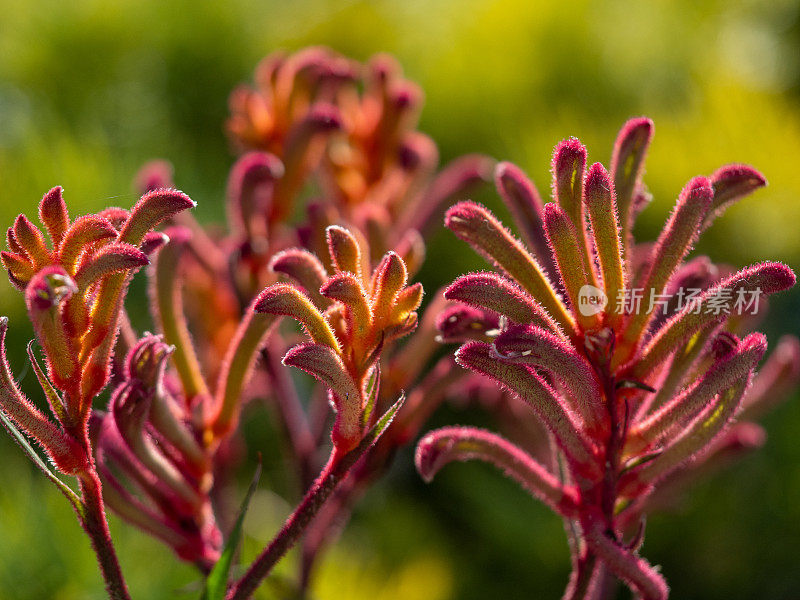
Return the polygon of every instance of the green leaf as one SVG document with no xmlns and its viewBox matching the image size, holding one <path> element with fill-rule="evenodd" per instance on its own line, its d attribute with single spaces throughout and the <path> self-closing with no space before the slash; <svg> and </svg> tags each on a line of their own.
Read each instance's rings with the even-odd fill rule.
<svg viewBox="0 0 800 600">
<path fill-rule="evenodd" d="M 62 424 L 68 418 L 64 407 L 63 400 L 41 367 L 37 360 L 33 350 L 33 346 L 34 340 L 31 340 L 28 345 L 27 350 L 30 362 L 33 368 L 40 385 L 46 397 L 51 408 Z"/>
<path fill-rule="evenodd" d="M 377 362 L 372 372 L 367 383 L 367 401 L 362 416 L 362 427 L 366 426 L 370 421 L 375 406 L 378 393 L 380 377 L 380 366 Z"/>
<path fill-rule="evenodd" d="M 380 418 L 364 436 L 359 444 L 340 459 L 331 472 L 337 482 L 346 476 L 350 468 L 375 445 L 380 436 L 387 430 L 405 401 L 405 393 L 402 391 L 398 399 Z M 323 498 L 322 503 L 326 500 Z M 332 491 L 332 487 L 328 492 Z"/>
<path fill-rule="evenodd" d="M 0 409 L 0 421 L 5 428 L 20 447 L 40 470 L 55 484 L 68 500 L 81 518 L 83 518 L 84 511 L 84 507 L 82 502 L 78 495 L 58 477 L 30 444 L 24 435 L 4 412 Z"/>
<path fill-rule="evenodd" d="M 227 590 L 227 584 L 234 556 L 240 543 L 244 519 L 252 497 L 257 487 L 262 472 L 261 460 L 259 456 L 259 462 L 248 490 L 241 506 L 239 514 L 221 555 L 219 559 L 212 569 L 207 578 L 201 600 L 224 600 Z"/>
</svg>

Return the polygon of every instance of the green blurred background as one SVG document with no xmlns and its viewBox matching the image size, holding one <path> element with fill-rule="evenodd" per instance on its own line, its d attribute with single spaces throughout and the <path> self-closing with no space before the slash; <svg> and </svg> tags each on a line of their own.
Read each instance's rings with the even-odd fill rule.
<svg viewBox="0 0 800 600">
<path fill-rule="evenodd" d="M 255 1 L 138 0 L 77 2 L 0 0 L 0 225 L 9 226 L 17 212 L 32 214 L 41 195 L 55 184 L 63 184 L 72 215 L 111 205 L 132 206 L 131 178 L 143 161 L 164 157 L 175 163 L 178 185 L 197 201 L 200 220 L 220 219 L 226 175 L 233 158 L 222 130 L 230 88 L 249 79 L 256 62 L 271 50 L 323 43 L 361 60 L 380 50 L 394 53 L 427 94 L 421 129 L 435 138 L 445 161 L 465 152 L 480 152 L 519 163 L 546 192 L 551 149 L 561 138 L 576 134 L 589 147 L 590 159 L 607 163 L 616 130 L 630 116 L 644 114 L 656 120 L 656 133 L 645 180 L 656 198 L 637 225 L 640 239 L 654 238 L 684 182 L 728 162 L 749 162 L 764 172 L 771 186 L 732 209 L 705 235 L 699 250 L 738 266 L 769 258 L 800 266 L 800 6 L 789 0 L 748 1 L 544 2 L 513 0 Z M 560 598 L 570 566 L 560 521 L 485 464 L 448 467 L 430 487 L 418 480 L 409 449 L 399 455 L 392 473 L 369 493 L 341 542 L 325 559 L 314 594 L 321 599 L 359 598 L 403 599 Z M 800 598 L 800 403 L 795 399 L 766 418 L 767 447 L 697 488 L 674 512 L 650 518 L 644 554 L 662 568 L 677 598 Z M 4 436 L 0 443 L 0 598 L 80 599 L 105 597 L 92 555 L 66 503 Z M 136 598 L 196 597 L 197 576 L 157 543 L 112 519 L 123 566 Z M 267 540 L 288 509 L 265 478 L 247 522 L 246 557 Z M 443 231 L 431 243 L 430 254 L 449 258 L 432 262 L 421 276 L 428 290 L 481 263 Z M 9 343 L 17 375 L 24 372 L 23 345 L 29 336 L 20 295 L 0 277 L 0 312 L 12 317 Z M 764 328 L 774 343 L 781 332 L 800 330 L 800 293 L 796 290 L 776 298 Z M 263 446 L 267 466 L 279 463 L 267 421 L 250 423 L 251 437 Z M 481 415 L 445 407 L 431 423 L 483 422 Z M 480 197 L 495 208 L 493 193 Z"/>
</svg>

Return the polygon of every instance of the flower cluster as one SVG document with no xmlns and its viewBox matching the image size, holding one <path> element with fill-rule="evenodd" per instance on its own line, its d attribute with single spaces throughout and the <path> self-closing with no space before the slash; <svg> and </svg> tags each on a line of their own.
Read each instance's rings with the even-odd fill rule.
<svg viewBox="0 0 800 600">
<path fill-rule="evenodd" d="M 300 587 L 307 587 L 314 558 L 365 486 L 387 467 L 396 447 L 412 439 L 454 378 L 449 358 L 426 374 L 428 360 L 436 350 L 434 316 L 417 322 L 423 287 L 407 282 L 424 260 L 423 236 L 450 200 L 489 176 L 493 162 L 484 156 L 464 156 L 436 174 L 438 158 L 434 143 L 415 129 L 423 97 L 390 57 L 378 56 L 363 66 L 321 47 L 268 57 L 256 71 L 256 89 L 243 87 L 233 92 L 228 130 L 241 155 L 230 171 L 227 193 L 227 230 L 203 227 L 183 209 L 194 204 L 173 188 L 173 172 L 166 160 L 147 163 L 134 180 L 143 198 L 131 212 L 113 208 L 70 222 L 58 187 L 45 196 L 39 212 L 54 244 L 48 248 L 41 233 L 22 215 L 8 234 L 9 251 L 2 258 L 13 284 L 24 292 L 49 372 L 36 371 L 63 432 L 20 394 L 6 363 L 3 372 L 3 410 L 18 427 L 38 441 L 63 474 L 86 474 L 92 492 L 75 505 L 80 514 L 91 504 L 92 523 L 85 522 L 112 594 L 128 597 L 105 522 L 104 507 L 167 544 L 179 557 L 209 574 L 224 552 L 216 501 L 227 494 L 225 475 L 235 464 L 238 425 L 250 399 L 265 396 L 284 431 L 298 482 L 310 489 L 286 527 L 232 589 L 231 596 L 247 598 L 299 534 L 292 522 L 304 529 L 329 495 L 336 492 L 304 550 Z M 156 334 L 136 334 L 122 304 L 131 272 L 148 264 L 149 306 Z M 302 369 L 320 381 L 307 408 L 278 358 L 289 345 L 283 364 Z M 296 334 L 276 325 L 283 314 L 301 321 L 312 340 L 296 346 Z M 320 460 L 328 426 L 334 446 L 326 466 Z M 111 397 L 102 410 L 94 399 L 110 381 Z M 392 343 L 418 329 L 411 340 L 401 348 Z M 311 202 L 304 192 L 311 186 L 322 194 Z M 409 401 L 399 414 L 400 399 L 407 389 Z M 335 420 L 329 425 L 327 404 L 334 408 Z M 166 220 L 163 234 L 149 231 Z"/>
<path fill-rule="evenodd" d="M 656 243 L 636 244 L 631 233 L 635 218 L 650 199 L 640 179 L 653 123 L 635 118 L 619 134 L 609 173 L 598 163 L 586 170 L 586 151 L 576 139 L 559 144 L 553 162 L 553 202 L 544 205 L 532 183 L 515 166 L 477 155 L 462 156 L 440 170 L 434 142 L 416 129 L 423 95 L 389 56 L 375 56 L 364 65 L 317 47 L 267 57 L 257 69 L 254 84 L 233 91 L 227 128 L 239 157 L 230 169 L 226 202 L 227 227 L 204 227 L 186 210 L 195 204 L 173 185 L 172 167 L 163 160 L 144 165 L 135 180 L 142 199 L 129 211 L 114 207 L 71 220 L 58 186 L 43 196 L 38 214 L 51 241 L 23 214 L 8 231 L 2 262 L 13 285 L 22 292 L 46 367 L 41 369 L 33 344 L 27 353 L 52 415 L 22 395 L 5 355 L 6 317 L 0 318 L 0 422 L 71 503 L 94 548 L 111 598 L 130 599 L 107 526 L 106 508 L 156 538 L 207 577 L 204 599 L 249 599 L 285 553 L 303 537 L 297 596 L 306 594 L 316 558 L 370 483 L 387 470 L 398 448 L 415 439 L 428 416 L 449 396 L 478 397 L 508 428 L 515 442 L 476 428 L 448 427 L 427 434 L 417 446 L 417 468 L 427 480 L 450 461 L 477 458 L 494 463 L 562 517 L 568 525 L 574 570 L 566 598 L 593 598 L 611 573 L 644 598 L 666 598 L 667 588 L 659 573 L 639 556 L 644 516 L 694 477 L 764 437 L 754 420 L 800 379 L 800 342 L 786 336 L 754 377 L 767 343 L 761 334 L 747 332 L 758 311 L 725 311 L 724 301 L 778 292 L 795 284 L 793 271 L 778 263 L 765 263 L 737 272 L 702 257 L 685 260 L 698 236 L 727 206 L 765 184 L 760 173 L 736 164 L 689 182 Z M 280 530 L 239 578 L 229 574 L 243 522 L 224 512 L 233 492 L 230 479 L 244 448 L 238 427 L 258 405 L 262 399 L 284 434 L 289 480 L 299 484 L 299 501 Z M 425 238 L 443 215 L 449 228 L 497 269 L 464 276 L 433 297 L 422 314 L 423 285 L 410 282 L 425 258 Z M 526 248 L 482 205 L 457 199 L 493 172 L 498 190 L 518 223 Z M 132 275 L 146 265 L 152 333 L 136 333 L 123 304 Z M 462 344 L 456 353 L 435 360 L 440 342 Z M 658 302 L 621 303 L 635 291 Z M 47 465 L 27 441 L 35 440 L 57 471 Z M 62 481 L 61 475 L 76 477 L 79 493 Z M 303 327 L 301 335 L 281 319 L 289 316 Z M 304 371 L 295 379 L 284 366 Z"/>
<path fill-rule="evenodd" d="M 47 474 L 57 482 L 71 501 L 94 545 L 111 596 L 125 598 L 127 593 L 111 543 L 105 518 L 98 474 L 93 458 L 88 425 L 94 400 L 111 379 L 114 353 L 125 343 L 116 341 L 119 328 L 125 320 L 123 302 L 132 273 L 149 263 L 148 255 L 166 242 L 165 235 L 151 231 L 165 220 L 195 205 L 187 196 L 175 190 L 164 189 L 145 194 L 131 211 L 111 207 L 98 214 L 82 216 L 71 222 L 60 186 L 46 193 L 39 206 L 39 216 L 50 237 L 51 245 L 46 243 L 43 233 L 22 213 L 7 232 L 8 251 L 2 252 L 2 260 L 11 281 L 24 294 L 30 320 L 33 324 L 37 340 L 45 355 L 46 372 L 39 367 L 33 349 L 29 346 L 29 356 L 56 423 L 45 415 L 21 393 L 10 371 L 3 344 L 0 350 L 0 408 L 11 421 L 3 420 L 10 431 L 20 429 L 37 442 L 60 473 L 78 476 L 81 493 L 79 498 L 42 464 Z M 0 329 L 0 340 L 4 341 L 8 321 L 4 316 Z"/>
<path fill-rule="evenodd" d="M 203 571 L 207 572 L 218 558 L 222 543 L 222 536 L 212 511 L 209 492 L 213 483 L 212 463 L 213 455 L 198 439 L 184 395 L 175 395 L 179 385 L 165 377 L 167 362 L 176 349 L 163 342 L 162 336 L 146 335 L 130 349 L 126 358 L 122 381 L 116 386 L 109 402 L 107 412 L 94 411 L 90 425 L 97 466 L 103 486 L 104 500 L 107 506 L 128 520 L 172 547 L 178 556 L 197 565 Z"/>
<path fill-rule="evenodd" d="M 758 291 L 766 296 L 793 286 L 795 273 L 780 263 L 762 263 L 724 277 L 707 260 L 683 262 L 702 231 L 728 206 L 766 183 L 756 170 L 739 164 L 723 167 L 709 177 L 695 177 L 686 186 L 656 243 L 635 244 L 632 234 L 634 219 L 649 199 L 642 181 L 643 162 L 654 128 L 648 119 L 628 121 L 617 139 L 609 173 L 599 162 L 586 169 L 586 150 L 576 138 L 558 144 L 552 163 L 554 201 L 544 205 L 532 183 L 512 164 L 499 164 L 495 174 L 498 191 L 515 217 L 528 247 L 515 238 L 488 209 L 471 202 L 461 202 L 447 211 L 446 225 L 500 271 L 462 275 L 444 293 L 454 303 L 439 319 L 444 340 L 464 342 L 455 354 L 458 364 L 494 382 L 525 403 L 544 428 L 553 448 L 541 447 L 539 457 L 489 431 L 466 427 L 449 427 L 428 433 L 418 444 L 416 460 L 420 473 L 429 481 L 447 462 L 481 458 L 496 465 L 566 520 L 573 556 L 573 575 L 564 598 L 595 597 L 608 573 L 626 582 L 637 596 L 650 599 L 666 598 L 668 588 L 659 572 L 638 555 L 644 532 L 643 517 L 659 493 L 677 474 L 699 469 L 734 447 L 751 444 L 758 431 L 747 419 L 768 397 L 763 386 L 796 381 L 800 355 L 796 338 L 787 338 L 770 358 L 756 386 L 750 384 L 768 345 L 760 332 L 739 337 L 738 323 L 723 311 L 703 310 L 722 298 Z M 642 288 L 648 293 L 673 295 L 690 283 L 704 290 L 691 306 L 665 302 L 663 310 L 613 310 L 613 305 L 587 304 L 586 293 L 616 298 L 627 289 Z"/>
<path fill-rule="evenodd" d="M 147 255 L 164 242 L 164 235 L 150 231 L 167 218 L 194 205 L 188 197 L 177 191 L 165 190 L 145 195 L 130 212 L 122 209 L 107 209 L 99 214 L 80 217 L 71 223 L 60 187 L 55 187 L 44 196 L 39 206 L 39 215 L 51 239 L 52 245 L 48 247 L 42 232 L 22 213 L 7 232 L 8 251 L 2 251 L 2 261 L 13 284 L 24 293 L 29 316 L 45 356 L 47 375 L 37 371 L 53 412 L 63 430 L 61 434 L 67 441 L 56 442 L 36 435 L 28 426 L 42 418 L 36 409 L 20 396 L 14 385 L 8 384 L 8 401 L 3 403 L 3 409 L 18 425 L 33 435 L 52 456 L 57 465 L 68 474 L 87 467 L 87 456 L 81 456 L 79 465 L 68 467 L 57 458 L 51 445 L 72 442 L 83 445 L 82 431 L 88 419 L 93 399 L 108 384 L 111 368 L 110 358 L 114 348 L 125 293 L 131 274 L 149 262 Z"/>
<path fill-rule="evenodd" d="M 421 303 L 423 290 L 421 284 L 407 285 L 407 270 L 403 259 L 394 252 L 387 253 L 370 275 L 368 254 L 363 251 L 353 233 L 341 227 L 331 225 L 326 232 L 333 272 L 330 276 L 316 257 L 304 250 L 292 249 L 276 255 L 272 263 L 272 269 L 288 274 L 313 295 L 316 303 L 293 285 L 275 284 L 264 290 L 255 301 L 253 307 L 258 313 L 291 316 L 303 324 L 312 342 L 295 346 L 284 356 L 283 363 L 306 371 L 327 387 L 336 413 L 332 436 L 334 446 L 340 454 L 352 450 L 361 441 L 366 426 L 370 424 L 379 383 L 378 360 L 382 351 L 387 344 L 413 331 L 417 324 L 417 309 Z"/>
<path fill-rule="evenodd" d="M 471 184 L 489 177 L 493 162 L 481 155 L 468 155 L 457 159 L 434 178 L 439 156 L 433 140 L 415 129 L 424 98 L 420 89 L 402 76 L 401 68 L 391 56 L 378 55 L 362 66 L 324 48 L 314 47 L 289 56 L 278 53 L 267 57 L 256 70 L 256 88 L 241 87 L 232 94 L 228 129 L 237 146 L 246 150 L 266 151 L 280 157 L 286 170 L 268 203 L 270 225 L 286 219 L 292 213 L 297 192 L 312 172 L 322 192 L 320 202 L 310 205 L 309 226 L 320 220 L 330 224 L 344 221 L 365 233 L 374 260 L 400 245 L 414 245 L 437 221 L 445 201 Z M 322 257 L 325 253 L 324 227 L 301 231 L 305 245 Z"/>
</svg>

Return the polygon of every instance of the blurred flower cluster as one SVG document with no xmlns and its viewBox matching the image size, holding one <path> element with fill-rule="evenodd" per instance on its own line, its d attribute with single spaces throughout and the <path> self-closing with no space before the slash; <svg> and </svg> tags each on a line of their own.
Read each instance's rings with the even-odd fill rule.
<svg viewBox="0 0 800 600">
<path fill-rule="evenodd" d="M 779 263 L 766 263 L 735 273 L 702 257 L 684 261 L 697 237 L 725 207 L 765 184 L 752 168 L 733 165 L 689 182 L 657 243 L 635 244 L 632 223 L 650 199 L 640 177 L 653 123 L 636 118 L 620 133 L 609 173 L 599 163 L 586 170 L 586 151 L 576 139 L 559 144 L 553 162 L 554 200 L 546 206 L 519 168 L 478 155 L 464 155 L 439 170 L 436 144 L 416 129 L 423 95 L 388 55 L 360 64 L 322 47 L 268 56 L 256 69 L 253 85 L 233 90 L 227 130 L 239 156 L 229 172 L 225 225 L 202 226 L 187 210 L 195 203 L 174 188 L 172 165 L 160 160 L 145 165 L 134 180 L 142 199 L 129 211 L 117 207 L 71 219 L 58 187 L 44 195 L 38 213 L 51 241 L 23 214 L 9 227 L 2 261 L 13 285 L 23 293 L 46 368 L 40 368 L 33 344 L 28 354 L 52 415 L 47 415 L 20 392 L 2 348 L 0 403 L 3 425 L 71 502 L 93 546 L 111 598 L 130 598 L 106 521 L 106 507 L 165 544 L 206 576 L 205 598 L 249 599 L 290 547 L 303 540 L 297 593 L 306 593 L 319 552 L 332 540 L 365 489 L 388 468 L 397 449 L 415 439 L 432 411 L 449 396 L 477 396 L 506 425 L 514 442 L 474 428 L 445 428 L 425 435 L 417 449 L 417 467 L 427 480 L 449 461 L 480 458 L 498 465 L 565 519 L 572 549 L 573 575 L 566 598 L 601 598 L 615 575 L 646 599 L 667 597 L 663 578 L 639 556 L 644 517 L 668 491 L 733 453 L 761 442 L 764 433 L 750 420 L 796 383 L 800 362 L 797 339 L 785 338 L 750 385 L 767 345 L 762 334 L 745 334 L 755 315 L 698 309 L 745 292 L 769 294 L 793 286 L 795 274 Z M 239 577 L 230 574 L 242 522 L 227 508 L 235 488 L 230 474 L 244 454 L 240 426 L 262 398 L 284 436 L 286 457 L 301 498 L 281 529 Z M 467 274 L 431 298 L 422 314 L 423 288 L 413 278 L 425 260 L 425 240 L 444 216 L 446 225 L 501 271 Z M 493 177 L 529 246 L 525 248 L 485 207 L 461 200 L 470 189 Z M 124 304 L 131 277 L 146 266 L 153 333 L 135 331 Z M 635 287 L 664 297 L 655 310 L 613 309 L 613 301 Z M 439 357 L 440 342 L 464 343 L 454 356 Z M 686 288 L 705 290 L 685 306 L 676 300 Z M 56 469 L 47 465 L 27 442 L 33 439 Z M 59 475 L 77 477 L 77 494 Z M 294 376 L 286 367 L 294 367 L 312 377 Z M 9 324 L 0 321 L 0 342 Z"/>
</svg>

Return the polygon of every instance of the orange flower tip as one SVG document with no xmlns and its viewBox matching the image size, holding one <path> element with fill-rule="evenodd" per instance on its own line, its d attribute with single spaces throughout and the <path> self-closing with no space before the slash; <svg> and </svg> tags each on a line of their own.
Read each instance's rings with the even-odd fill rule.
<svg viewBox="0 0 800 600">
<path fill-rule="evenodd" d="M 100 249 L 88 260 L 83 263 L 75 276 L 76 282 L 82 290 L 86 290 L 88 286 L 105 276 L 114 273 L 118 273 L 138 268 L 149 264 L 149 260 L 146 254 L 136 247 L 122 242 L 115 242 Z"/>
<path fill-rule="evenodd" d="M 14 225 L 14 232 L 17 242 L 36 260 L 44 260 L 45 256 L 48 252 L 44 244 L 44 239 L 39 229 L 23 214 L 19 214 L 15 220 Z"/>
<path fill-rule="evenodd" d="M 353 234 L 345 228 L 337 225 L 332 225 L 326 228 L 326 238 L 331 258 L 333 259 L 334 264 L 339 271 L 348 271 L 355 274 L 359 273 L 361 260 L 360 249 L 357 241 Z"/>
<path fill-rule="evenodd" d="M 134 179 L 134 186 L 138 193 L 142 194 L 159 189 L 174 187 L 174 181 L 173 177 L 174 171 L 172 164 L 166 160 L 154 160 L 144 164 L 139 170 Z"/>
<path fill-rule="evenodd" d="M 68 214 L 66 205 L 63 199 L 63 187 L 57 186 L 47 192 L 43 197 L 39 206 L 39 215 L 42 222 L 47 228 L 51 235 L 55 244 L 59 243 L 69 224 Z"/>
<path fill-rule="evenodd" d="M 72 224 L 66 233 L 63 241 L 59 248 L 59 259 L 62 264 L 72 266 L 76 263 L 86 246 L 93 243 L 117 238 L 118 232 L 114 222 L 100 215 L 86 215 L 77 218 Z M 127 220 L 127 211 L 124 211 L 126 215 Z"/>
<path fill-rule="evenodd" d="M 44 195 L 41 202 L 49 206 L 58 206 L 63 204 L 63 187 L 59 185 L 52 188 Z"/>
<path fill-rule="evenodd" d="M 321 287 L 319 291 L 322 296 L 335 300 L 347 303 L 355 301 L 363 297 L 363 293 L 359 284 L 355 277 L 349 273 L 339 273 L 329 278 Z"/>
<path fill-rule="evenodd" d="M 176 189 L 157 189 L 143 195 L 143 196 L 131 212 L 133 214 L 137 209 L 142 210 L 151 206 L 159 212 L 169 216 L 188 209 L 194 209 L 198 204 L 187 195 L 181 191 Z"/>
<path fill-rule="evenodd" d="M 317 257 L 307 250 L 298 248 L 290 248 L 274 255 L 269 264 L 269 269 L 273 272 L 287 275 L 295 279 L 308 290 L 310 288 L 317 289 L 327 277 L 327 273 Z"/>
<path fill-rule="evenodd" d="M 63 301 L 71 297 L 78 289 L 75 283 L 62 267 L 54 265 L 43 268 L 37 272 L 28 284 L 25 291 L 26 301 L 30 309 L 35 309 L 39 311 L 45 311 L 57 306 Z"/>
<path fill-rule="evenodd" d="M 389 251 L 384 256 L 378 268 L 379 271 L 377 280 L 378 288 L 382 290 L 392 290 L 392 295 L 406 285 L 408 276 L 407 270 L 405 264 L 400 256 L 395 251 Z"/>
<path fill-rule="evenodd" d="M 21 227 L 25 227 L 32 226 L 29 220 L 24 214 L 21 213 L 16 216 L 14 223 L 14 227 L 15 233 L 18 237 L 18 231 Z"/>
<path fill-rule="evenodd" d="M 34 267 L 24 254 L 19 254 L 12 252 L 4 251 L 0 251 L 0 258 L 10 277 L 15 283 L 19 282 L 25 284 L 32 276 L 34 271 Z"/>
<path fill-rule="evenodd" d="M 166 220 L 183 211 L 195 207 L 196 203 L 181 191 L 172 189 L 160 189 L 145 193 L 131 211 L 130 215 L 120 230 L 118 240 L 139 245 L 145 234 Z"/>
<path fill-rule="evenodd" d="M 6 237 L 7 245 L 10 251 L 23 256 L 27 255 L 25 251 L 19 243 L 14 232 L 13 227 L 7 228 Z"/>
</svg>

